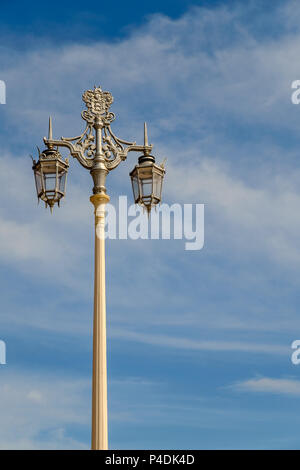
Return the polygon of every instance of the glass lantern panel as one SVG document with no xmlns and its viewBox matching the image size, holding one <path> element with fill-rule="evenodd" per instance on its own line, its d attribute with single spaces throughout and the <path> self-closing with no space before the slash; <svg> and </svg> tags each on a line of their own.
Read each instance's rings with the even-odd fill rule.
<svg viewBox="0 0 300 470">
<path fill-rule="evenodd" d="M 64 194 L 65 192 L 66 175 L 66 172 L 63 172 L 58 175 L 59 179 L 59 191 L 63 192 Z"/>
<path fill-rule="evenodd" d="M 45 190 L 48 191 L 55 191 L 56 185 L 56 174 L 50 173 L 48 174 L 44 174 L 45 184 Z"/>
<path fill-rule="evenodd" d="M 35 170 L 34 174 L 35 178 L 36 188 L 38 197 L 41 192 L 43 188 L 42 187 L 42 176 L 40 171 L 36 170 Z"/>
<path fill-rule="evenodd" d="M 143 198 L 148 196 L 148 197 L 152 195 L 152 177 L 150 178 L 141 179 L 142 195 Z"/>
<path fill-rule="evenodd" d="M 134 200 L 136 201 L 139 197 L 139 184 L 137 176 L 136 175 L 132 177 L 132 184 L 134 196 Z"/>
<path fill-rule="evenodd" d="M 160 174 L 154 173 L 153 178 L 153 195 L 160 200 L 161 199 L 162 181 L 162 177 Z"/>
</svg>

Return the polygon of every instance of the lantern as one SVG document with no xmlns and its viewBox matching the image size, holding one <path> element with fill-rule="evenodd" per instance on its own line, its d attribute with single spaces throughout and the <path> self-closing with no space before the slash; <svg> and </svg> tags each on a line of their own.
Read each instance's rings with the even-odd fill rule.
<svg viewBox="0 0 300 470">
<path fill-rule="evenodd" d="M 155 164 L 155 158 L 152 156 L 146 153 L 138 159 L 138 163 L 130 174 L 135 202 L 145 207 L 149 215 L 150 214 L 151 208 L 156 205 L 161 201 L 162 185 L 165 172 L 163 165 L 160 166 Z"/>
<path fill-rule="evenodd" d="M 67 171 L 69 166 L 68 159 L 63 160 L 63 159 L 58 149 L 53 149 L 50 145 L 49 148 L 40 153 L 38 162 L 34 161 L 33 168 L 35 179 L 37 193 L 37 197 L 45 202 L 46 207 L 49 206 L 52 213 L 55 203 L 60 204 L 60 200 L 65 196 Z"/>
</svg>

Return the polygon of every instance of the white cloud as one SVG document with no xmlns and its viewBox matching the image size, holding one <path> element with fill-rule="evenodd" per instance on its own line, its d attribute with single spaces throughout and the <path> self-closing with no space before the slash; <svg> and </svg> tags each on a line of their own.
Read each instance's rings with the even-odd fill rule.
<svg viewBox="0 0 300 470">
<path fill-rule="evenodd" d="M 224 113 L 223 120 L 236 113 L 239 119 L 272 126 L 279 124 L 298 128 L 294 118 L 296 110 L 289 101 L 290 80 L 297 78 L 297 43 L 289 36 L 271 41 L 257 42 L 243 23 L 244 10 L 238 7 L 234 9 L 222 8 L 212 11 L 195 8 L 178 20 L 171 20 L 161 15 L 155 15 L 148 24 L 124 40 L 113 44 L 103 42 L 86 45 L 74 44 L 58 49 L 54 47 L 27 52 L 25 61 L 23 52 L 5 67 L 6 57 L 3 51 L 4 74 L 11 92 L 7 113 L 8 121 L 26 113 L 26 122 L 31 130 L 21 128 L 17 131 L 28 135 L 23 147 L 32 149 L 45 132 L 48 113 L 55 114 L 55 133 L 67 135 L 79 134 L 82 124 L 80 120 L 80 95 L 84 88 L 100 80 L 105 89 L 108 85 L 116 96 L 115 109 L 118 115 L 116 125 L 123 137 L 131 138 L 131 132 L 141 135 L 143 108 L 151 116 L 150 131 L 158 146 L 169 157 L 165 193 L 177 198 L 179 193 L 189 199 L 206 203 L 209 211 L 217 212 L 214 229 L 215 233 L 223 232 L 225 218 L 225 236 L 233 238 L 235 246 L 241 251 L 264 250 L 271 259 L 299 265 L 300 257 L 297 242 L 299 227 L 295 214 L 300 200 L 298 188 L 291 184 L 292 172 L 272 172 L 273 184 L 269 185 L 270 167 L 263 168 L 259 183 L 254 185 L 247 181 L 247 173 L 237 176 L 231 164 L 223 165 L 220 144 L 213 142 L 212 128 L 205 136 L 205 119 L 216 119 L 219 112 Z M 68 245 L 56 243 L 56 252 L 53 247 L 53 239 L 40 232 L 41 227 L 32 227 L 32 237 L 26 224 L 17 227 L 9 220 L 2 220 L 2 253 L 15 252 L 17 257 L 28 259 L 31 253 L 42 258 L 46 253 L 45 246 L 60 259 L 73 256 L 79 245 L 72 248 L 70 236 Z M 11 182 L 17 173 L 16 187 L 24 188 L 25 171 L 16 171 L 9 158 L 3 168 L 3 178 L 7 179 L 8 206 L 19 203 L 25 215 L 32 201 L 28 196 L 33 184 L 26 175 L 27 190 L 15 191 Z M 80 192 L 76 201 L 77 207 L 68 204 L 60 218 L 66 222 L 72 216 L 76 231 L 76 215 L 81 218 L 87 210 L 87 204 L 80 203 L 81 199 L 90 195 L 88 187 Z M 210 155 L 204 159 L 201 149 L 202 142 L 207 149 L 207 140 L 211 140 L 209 145 Z M 222 136 L 224 146 L 234 145 L 237 153 L 241 142 L 234 143 Z M 79 182 L 83 180 L 78 166 L 72 174 Z M 109 175 L 109 185 L 121 179 L 119 175 Z M 21 233 L 22 246 L 15 241 L 16 229 Z M 235 26 L 233 33 L 228 34 L 234 20 Z M 56 70 L 50 77 L 48 70 Z M 212 31 L 208 39 L 206 30 Z M 126 67 L 122 64 L 126 56 Z M 253 156 L 253 163 L 259 160 Z M 16 86 L 20 80 L 22 87 Z"/>
<path fill-rule="evenodd" d="M 190 338 L 176 337 L 157 333 L 153 334 L 136 332 L 137 331 L 129 330 L 124 328 L 120 329 L 115 328 L 111 328 L 108 335 L 113 338 L 119 338 L 128 341 L 134 341 L 157 346 L 168 347 L 193 351 L 199 351 L 203 350 L 216 352 L 221 351 L 227 352 L 236 351 L 251 353 L 257 353 L 281 355 L 285 355 L 289 352 L 289 348 L 281 345 L 269 344 L 262 344 L 237 341 L 200 340 L 194 340 Z"/>
<path fill-rule="evenodd" d="M 39 391 L 35 390 L 30 390 L 27 395 L 27 398 L 34 402 L 38 403 L 42 403 L 43 401 L 43 397 L 41 393 Z"/>
<path fill-rule="evenodd" d="M 255 392 L 287 395 L 300 396 L 300 381 L 292 379 L 282 379 L 274 378 L 263 377 L 259 378 L 251 379 L 238 383 L 232 386 L 236 391 Z"/>
<path fill-rule="evenodd" d="M 51 376 L 27 374 L 26 376 L 18 373 L 12 374 L 2 370 L 2 376 L 0 390 L 0 410 L 1 416 L 0 439 L 0 449 L 87 449 L 86 443 L 74 440 L 70 430 L 74 425 L 84 430 L 89 427 L 90 423 L 86 397 L 90 387 L 90 383 L 83 380 L 61 379 Z"/>
<path fill-rule="evenodd" d="M 216 159 L 203 158 L 201 163 L 185 169 L 185 179 L 182 179 L 182 169 L 170 163 L 168 170 L 167 193 L 169 197 L 176 198 L 176 194 L 180 194 L 181 199 L 185 202 L 200 203 L 204 201 L 205 205 L 206 221 L 206 238 L 211 246 L 212 241 L 221 249 L 230 247 L 230 253 L 235 250 L 240 257 L 242 252 L 246 256 L 258 253 L 268 257 L 269 261 L 278 263 L 286 268 L 300 267 L 300 245 L 298 241 L 300 234 L 300 217 L 297 217 L 300 205 L 300 191 L 295 182 L 300 179 L 300 172 L 296 170 L 280 175 L 273 175 L 271 182 L 265 174 L 264 184 L 254 185 L 240 177 L 234 176 L 231 172 L 231 167 Z"/>
<path fill-rule="evenodd" d="M 51 47 L 32 50 L 14 57 L 14 62 L 9 61 L 11 50 L 2 49 L 3 75 L 11 92 L 7 108 L 8 117 L 16 121 L 16 115 L 26 117 L 25 129 L 19 128 L 17 132 L 30 132 L 30 136 L 45 133 L 48 114 L 53 111 L 56 116 L 54 130 L 59 134 L 78 135 L 80 95 L 84 88 L 100 82 L 104 88 L 110 87 L 116 98 L 115 108 L 119 117 L 117 125 L 125 132 L 142 131 L 139 117 L 147 115 L 153 120 L 154 131 L 161 141 L 167 128 L 172 128 L 181 135 L 173 136 L 179 144 L 184 132 L 190 134 L 189 129 L 196 130 L 199 136 L 205 139 L 204 128 L 206 119 L 222 112 L 236 115 L 247 122 L 279 123 L 297 128 L 297 124 L 289 119 L 282 121 L 283 114 L 287 115 L 293 108 L 290 102 L 290 81 L 296 79 L 298 71 L 297 64 L 298 51 L 296 39 L 288 35 L 272 40 L 258 41 L 244 22 L 245 5 L 243 7 L 217 9 L 212 11 L 195 8 L 176 21 L 157 14 L 144 26 L 132 32 L 129 37 L 116 43 L 98 42 L 82 45 L 78 43 L 59 48 Z M 166 133 L 165 143 L 172 137 Z M 273 17 L 282 13 L 274 10 Z"/>
</svg>

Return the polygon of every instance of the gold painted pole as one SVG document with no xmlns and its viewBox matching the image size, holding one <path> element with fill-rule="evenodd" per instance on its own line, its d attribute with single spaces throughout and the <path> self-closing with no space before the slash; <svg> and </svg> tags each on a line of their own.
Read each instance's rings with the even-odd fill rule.
<svg viewBox="0 0 300 470">
<path fill-rule="evenodd" d="M 106 304 L 105 281 L 105 237 L 104 233 L 105 221 L 105 207 L 110 199 L 108 195 L 102 193 L 91 196 L 90 200 L 93 204 L 95 208 L 95 260 L 94 295 L 93 345 L 93 368 L 92 391 L 92 450 L 108 450 L 108 431 L 107 408 L 107 367 L 106 344 Z"/>
</svg>

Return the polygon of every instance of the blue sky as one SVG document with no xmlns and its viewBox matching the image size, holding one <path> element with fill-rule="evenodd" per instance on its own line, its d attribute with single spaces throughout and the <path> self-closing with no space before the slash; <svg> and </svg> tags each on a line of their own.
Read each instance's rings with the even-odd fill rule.
<svg viewBox="0 0 300 470">
<path fill-rule="evenodd" d="M 205 247 L 199 252 L 184 251 L 184 241 L 111 240 L 107 241 L 107 298 L 110 449 L 229 449 L 236 448 L 299 449 L 300 368 L 291 363 L 291 342 L 299 338 L 300 236 L 299 106 L 291 104 L 291 83 L 299 78 L 300 6 L 296 1 L 261 2 L 189 1 L 126 3 L 102 4 L 91 1 L 87 7 L 55 2 L 38 10 L 33 2 L 2 2 L 0 20 L 0 78 L 7 84 L 7 105 L 0 105 L 0 277 L 1 281 L 0 338 L 7 343 L 7 365 L 0 365 L 0 448 L 89 448 L 90 438 L 92 334 L 93 216 L 89 198 L 92 186 L 91 177 L 72 159 L 65 202 L 52 215 L 37 204 L 29 156 L 47 132 L 47 116 L 53 115 L 54 136 L 74 136 L 81 132 L 82 92 L 96 84 L 112 92 L 115 99 L 112 109 L 117 115 L 113 130 L 124 139 L 142 141 L 143 122 L 148 121 L 150 138 L 160 161 L 167 156 L 167 173 L 164 189 L 164 202 L 205 203 Z M 132 197 L 128 174 L 137 160 L 131 153 L 126 162 L 108 176 L 108 191 L 114 203 L 120 193 Z"/>
</svg>

